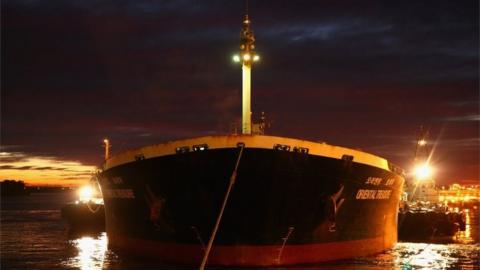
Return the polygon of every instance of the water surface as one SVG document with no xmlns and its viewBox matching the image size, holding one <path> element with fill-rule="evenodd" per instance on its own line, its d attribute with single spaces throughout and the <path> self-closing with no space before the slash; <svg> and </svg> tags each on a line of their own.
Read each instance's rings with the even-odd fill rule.
<svg viewBox="0 0 480 270">
<path fill-rule="evenodd" d="M 61 220 L 60 211 L 62 205 L 75 199 L 75 193 L 39 193 L 28 196 L 3 198 L 1 206 L 1 269 L 153 269 L 198 269 L 194 266 L 160 264 L 156 262 L 121 257 L 108 249 L 108 238 L 105 232 L 73 234 L 69 234 L 65 223 Z M 295 267 L 272 267 L 260 269 L 366 269 L 371 270 L 402 269 L 479 269 L 480 258 L 478 210 L 471 209 L 467 216 L 467 230 L 459 233 L 452 239 L 438 239 L 443 244 L 435 243 L 398 243 L 392 250 L 373 256 L 309 266 Z M 208 267 L 210 269 L 226 269 L 228 268 Z"/>
</svg>

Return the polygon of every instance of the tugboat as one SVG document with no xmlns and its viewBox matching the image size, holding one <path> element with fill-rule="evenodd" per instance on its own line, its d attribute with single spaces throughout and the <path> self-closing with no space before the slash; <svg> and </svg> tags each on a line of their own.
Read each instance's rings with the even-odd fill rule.
<svg viewBox="0 0 480 270">
<path fill-rule="evenodd" d="M 435 182 L 433 176 L 433 170 L 430 163 L 431 156 L 431 152 L 429 148 L 428 131 L 421 126 L 417 139 L 414 160 L 414 169 L 412 175 L 407 179 L 406 186 L 408 200 L 404 201 L 400 209 L 399 214 L 398 236 L 401 241 L 430 242 L 449 241 L 460 230 L 465 230 L 465 214 L 461 211 L 450 211 L 448 207 L 439 200 L 439 193 L 435 186 Z"/>
<path fill-rule="evenodd" d="M 241 53 L 232 59 L 242 64 L 243 91 L 242 122 L 242 134 L 210 136 L 172 141 L 125 152 L 109 157 L 104 164 L 99 179 L 105 204 L 106 226 L 110 248 L 130 254 L 151 257 L 166 261 L 199 264 L 202 270 L 206 264 L 228 266 L 232 265 L 255 266 L 307 264 L 374 254 L 390 248 L 397 242 L 397 221 L 398 205 L 404 180 L 402 170 L 383 158 L 357 150 L 299 139 L 252 134 L 250 95 L 251 67 L 260 57 L 255 53 L 254 38 L 250 18 L 246 14 L 241 32 Z"/>
<path fill-rule="evenodd" d="M 466 230 L 465 215 L 462 211 L 450 211 L 447 206 L 418 202 L 407 204 L 409 206 L 402 209 L 399 213 L 399 227 L 398 236 L 400 241 L 427 242 L 449 242 L 453 240 L 453 237 L 457 232 Z"/>
<path fill-rule="evenodd" d="M 68 226 L 69 232 L 98 231 L 105 231 L 105 215 L 103 199 L 100 195 L 98 188 L 95 188 L 95 178 L 91 179 L 90 184 L 81 187 L 78 191 L 78 200 L 65 205 L 61 210 L 61 217 L 67 222 Z"/>
</svg>

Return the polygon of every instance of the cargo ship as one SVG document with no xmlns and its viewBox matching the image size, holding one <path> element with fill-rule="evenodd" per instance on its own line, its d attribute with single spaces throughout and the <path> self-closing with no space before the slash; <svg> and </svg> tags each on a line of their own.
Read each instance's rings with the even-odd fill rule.
<svg viewBox="0 0 480 270">
<path fill-rule="evenodd" d="M 357 150 L 299 139 L 265 135 L 252 132 L 250 104 L 250 75 L 252 64 L 260 58 L 254 51 L 254 37 L 250 27 L 251 21 L 246 15 L 241 32 L 241 54 L 233 59 L 241 63 L 243 80 L 242 133 L 177 140 L 132 150 L 108 157 L 98 178 L 103 193 L 109 246 L 114 250 L 130 254 L 156 258 L 164 261 L 199 264 L 204 265 L 245 266 L 296 265 L 363 256 L 380 252 L 392 247 L 397 242 L 397 213 L 404 180 L 401 170 L 383 158 Z"/>
</svg>

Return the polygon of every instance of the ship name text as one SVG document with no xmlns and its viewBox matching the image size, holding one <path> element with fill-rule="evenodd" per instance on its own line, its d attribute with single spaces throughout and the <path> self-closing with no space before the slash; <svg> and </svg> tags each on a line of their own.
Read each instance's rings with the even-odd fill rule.
<svg viewBox="0 0 480 270">
<path fill-rule="evenodd" d="M 391 194 L 391 190 L 375 190 L 365 189 L 361 189 L 357 191 L 356 198 L 358 200 L 372 200 L 389 199 Z"/>
<path fill-rule="evenodd" d="M 104 198 L 111 198 L 130 199 L 134 199 L 135 197 L 134 193 L 132 189 L 106 189 L 102 191 Z"/>
<path fill-rule="evenodd" d="M 368 177 L 366 181 L 365 182 L 366 185 L 370 185 L 377 186 L 381 185 L 384 179 L 379 177 Z M 394 184 L 395 183 L 395 179 L 393 178 L 388 178 L 390 179 L 386 179 L 386 180 L 384 183 L 385 186 L 390 186 Z"/>
</svg>

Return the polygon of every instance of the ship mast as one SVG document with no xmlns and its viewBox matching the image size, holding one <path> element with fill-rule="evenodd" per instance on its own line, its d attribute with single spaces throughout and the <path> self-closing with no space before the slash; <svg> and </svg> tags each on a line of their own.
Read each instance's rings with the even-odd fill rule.
<svg viewBox="0 0 480 270">
<path fill-rule="evenodd" d="M 414 157 L 414 165 L 420 163 L 424 163 L 429 161 L 430 155 L 430 150 L 428 147 L 428 141 L 429 131 L 422 126 L 420 126 L 420 130 L 417 136 L 417 138 Z"/>
<path fill-rule="evenodd" d="M 248 14 L 248 3 L 247 1 L 246 9 L 246 13 L 245 17 L 243 21 L 243 26 L 241 30 L 240 37 L 241 44 L 240 45 L 240 55 L 235 55 L 232 59 L 236 62 L 242 62 L 242 134 L 252 134 L 251 111 L 251 71 L 253 62 L 259 61 L 259 56 L 254 52 L 255 46 L 255 40 L 253 32 L 251 29 L 251 21 Z"/>
<path fill-rule="evenodd" d="M 412 177 L 413 184 L 411 192 L 412 196 L 411 197 L 413 201 L 413 199 L 422 200 L 428 200 L 427 196 L 432 196 L 431 192 L 435 187 L 435 182 L 433 178 L 433 172 L 434 170 L 430 164 L 431 155 L 432 155 L 431 151 L 429 148 L 429 144 L 427 140 L 429 135 L 428 130 L 421 126 L 417 137 L 412 174 L 413 178 Z M 416 192 L 417 188 L 421 188 L 421 192 Z"/>
</svg>

